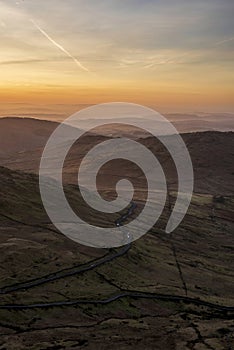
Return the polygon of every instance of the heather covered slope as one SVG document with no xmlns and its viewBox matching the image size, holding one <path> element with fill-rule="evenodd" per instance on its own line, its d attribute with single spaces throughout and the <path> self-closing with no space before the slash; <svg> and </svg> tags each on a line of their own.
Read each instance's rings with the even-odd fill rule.
<svg viewBox="0 0 234 350">
<path fill-rule="evenodd" d="M 78 349 L 84 347 L 92 350 L 101 349 L 126 349 L 160 349 L 177 350 L 229 349 L 233 347 L 233 312 L 220 311 L 210 307 L 175 301 L 173 297 L 177 296 L 199 300 L 222 306 L 233 306 L 234 252 L 233 240 L 234 224 L 234 167 L 234 133 L 208 132 L 182 135 L 191 155 L 195 176 L 195 190 L 189 210 L 182 223 L 171 236 L 164 233 L 176 197 L 177 176 L 172 159 L 163 145 L 151 137 L 138 139 L 158 157 L 167 177 L 169 191 L 166 206 L 158 222 L 150 232 L 127 248 L 110 249 L 94 249 L 73 242 L 57 231 L 48 218 L 41 202 L 38 183 L 38 168 L 43 147 L 53 128 L 41 129 L 43 137 L 37 139 L 31 131 L 25 134 L 28 143 L 21 149 L 17 138 L 10 154 L 0 156 L 0 163 L 7 167 L 0 167 L 0 264 L 1 268 L 0 285 L 0 349 Z M 93 224 L 111 228 L 121 213 L 113 215 L 100 213 L 89 208 L 84 202 L 76 185 L 78 166 L 83 157 L 92 147 L 109 138 L 96 134 L 88 134 L 71 148 L 64 167 L 64 181 L 66 195 L 74 211 Z M 97 179 L 100 192 L 107 198 L 113 196 L 116 182 L 124 177 L 133 182 L 136 190 L 134 200 L 137 204 L 136 216 L 144 204 L 146 188 L 143 173 L 127 161 L 108 162 L 102 169 Z M 62 303 L 55 307 L 37 308 L 30 310 L 1 310 L 1 305 L 17 304 L 23 305 L 54 303 Z M 136 297 L 134 293 L 141 293 L 168 296 L 167 301 L 156 298 Z M 70 306 L 62 304 L 72 301 L 81 301 L 84 303 Z M 47 175 L 53 178 L 53 159 Z M 49 180 L 49 186 L 56 186 L 55 181 Z M 127 291 L 130 295 L 120 296 Z"/>
<path fill-rule="evenodd" d="M 44 147 L 47 140 L 51 134 L 58 124 L 54 122 L 44 121 L 38 120 L 36 119 L 12 117 L 13 118 L 0 118 L 0 155 L 4 156 L 9 153 L 30 151 L 40 147 Z"/>
<path fill-rule="evenodd" d="M 182 136 L 189 150 L 193 164 L 195 175 L 194 191 L 198 193 L 204 193 L 218 195 L 227 195 L 234 194 L 234 132 L 229 132 L 225 133 L 219 132 L 204 132 L 200 133 L 183 134 Z M 87 152 L 95 145 L 108 139 L 104 136 L 88 134 L 74 145 L 67 156 L 64 168 L 64 182 L 77 184 L 77 172 L 79 164 Z M 100 185 L 104 190 L 113 186 L 113 181 L 115 181 L 123 175 L 129 177 L 130 180 L 137 179 L 137 188 L 144 188 L 144 181 L 143 176 L 136 167 L 127 165 L 126 162 L 118 163 L 111 162 L 100 170 Z M 28 172 L 38 173 L 39 166 L 43 148 L 39 148 L 21 152 L 15 152 L 5 156 L 0 156 L 0 164 L 11 169 L 22 170 Z M 172 189 L 176 189 L 177 177 L 173 163 L 166 149 L 152 137 L 142 139 L 138 139 L 142 144 L 147 146 L 158 158 L 166 174 L 168 182 Z M 53 160 L 51 160 L 51 169 L 48 169 L 48 175 L 53 177 Z M 168 140 L 172 140 L 174 136 L 168 136 Z M 124 142 L 122 146 L 124 152 Z"/>
<path fill-rule="evenodd" d="M 189 296 L 221 305 L 233 305 L 233 227 L 234 197 L 225 196 L 217 198 L 211 195 L 198 194 L 193 197 L 192 204 L 182 224 L 171 237 L 165 234 L 164 230 L 170 211 L 167 206 L 160 221 L 146 236 L 135 242 L 127 253 L 86 272 L 56 279 L 52 282 L 42 284 L 35 287 L 1 295 L 1 304 L 28 304 L 80 299 L 101 300 L 120 293 L 124 290 L 159 294 Z M 188 304 L 125 297 L 105 305 L 83 305 L 19 311 L 0 310 L 0 349 L 47 349 L 52 346 L 62 349 L 78 348 L 86 345 L 90 349 L 107 349 L 111 342 L 113 349 L 142 348 L 154 349 L 156 343 L 158 349 L 202 349 L 206 344 L 214 349 L 228 349 L 233 345 L 231 315 Z M 5 286 L 50 274 L 67 268 L 76 269 L 76 266 L 114 252 L 109 250 L 87 248 L 72 242 L 56 231 L 49 221 L 42 207 L 38 190 L 38 180 L 37 176 L 0 168 L 0 189 L 1 193 L 0 230 L 1 269 L 0 290 Z M 81 208 L 82 204 L 73 186 L 68 186 L 66 192 L 74 207 Z M 109 217 L 99 216 L 88 210 L 88 215 L 100 223 L 110 222 Z M 83 207 L 84 212 L 88 209 Z"/>
</svg>

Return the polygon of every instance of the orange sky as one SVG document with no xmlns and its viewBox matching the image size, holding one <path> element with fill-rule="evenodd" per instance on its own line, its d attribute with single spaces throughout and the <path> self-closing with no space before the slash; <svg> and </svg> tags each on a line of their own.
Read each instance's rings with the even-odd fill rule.
<svg viewBox="0 0 234 350">
<path fill-rule="evenodd" d="M 0 98 L 1 106 L 0 115 L 42 113 L 68 114 L 82 105 L 116 101 L 134 102 L 151 106 L 162 112 L 206 111 L 213 112 L 234 112 L 234 63 L 233 4 L 228 0 L 220 2 L 207 0 L 194 2 L 188 8 L 183 0 L 169 1 L 127 0 L 121 4 L 118 0 L 94 1 L 69 0 L 65 3 L 60 0 L 44 1 L 2 1 L 0 3 L 0 38 L 1 42 L 0 63 Z"/>
</svg>

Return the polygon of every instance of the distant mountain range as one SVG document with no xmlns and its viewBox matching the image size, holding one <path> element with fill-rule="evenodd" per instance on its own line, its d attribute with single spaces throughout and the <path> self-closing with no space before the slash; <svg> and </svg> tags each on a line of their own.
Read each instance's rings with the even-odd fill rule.
<svg viewBox="0 0 234 350">
<path fill-rule="evenodd" d="M 162 114 L 166 118 L 175 126 L 180 133 L 186 133 L 202 131 L 234 131 L 234 113 L 206 113 L 196 112 L 194 113 L 166 113 Z M 50 121 L 55 123 L 59 123 L 63 121 L 71 114 L 75 113 L 75 105 L 67 115 L 53 114 L 51 110 L 50 113 L 43 113 L 43 112 L 20 114 L 14 114 L 10 116 L 0 116 L 0 122 L 2 118 L 3 119 L 8 118 L 16 122 L 16 118 L 19 120 L 25 119 L 24 120 L 30 119 L 44 121 Z M 113 134 L 113 136 L 118 135 L 119 131 L 123 132 L 123 126 L 117 128 L 116 126 L 114 132 L 112 127 L 106 126 L 101 131 L 105 134 Z M 131 134 L 136 133 L 137 137 L 144 137 L 144 132 L 137 131 L 130 127 L 125 127 L 125 132 L 131 132 Z M 152 119 L 147 121 L 148 125 L 155 131 L 160 126 Z M 111 122 L 111 116 L 108 116 L 108 122 Z M 89 120 L 90 124 L 93 120 Z"/>
</svg>

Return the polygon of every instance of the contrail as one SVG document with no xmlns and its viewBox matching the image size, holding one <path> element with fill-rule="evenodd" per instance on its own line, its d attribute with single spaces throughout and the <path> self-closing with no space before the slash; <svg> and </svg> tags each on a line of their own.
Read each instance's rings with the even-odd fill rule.
<svg viewBox="0 0 234 350">
<path fill-rule="evenodd" d="M 222 44 L 227 42 L 234 41 L 234 37 L 230 38 L 229 38 L 216 43 L 215 45 L 222 45 Z"/>
<path fill-rule="evenodd" d="M 63 47 L 50 37 L 36 22 L 32 19 L 30 20 L 39 31 L 55 46 L 59 49 L 74 61 L 78 67 L 87 72 L 89 72 L 89 70 L 85 67 L 72 55 Z"/>
</svg>

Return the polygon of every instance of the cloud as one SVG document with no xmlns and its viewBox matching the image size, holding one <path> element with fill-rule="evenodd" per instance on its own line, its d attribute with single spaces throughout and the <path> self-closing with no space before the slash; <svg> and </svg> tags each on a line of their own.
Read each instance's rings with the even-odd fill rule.
<svg viewBox="0 0 234 350">
<path fill-rule="evenodd" d="M 232 38 L 228 38 L 223 40 L 216 43 L 214 44 L 217 46 L 221 45 L 228 42 L 234 41 L 234 37 L 230 37 Z"/>
<path fill-rule="evenodd" d="M 24 64 L 37 63 L 48 62 L 48 60 L 38 59 L 27 59 L 23 60 L 14 60 L 0 61 L 0 65 L 13 65 Z"/>
</svg>

